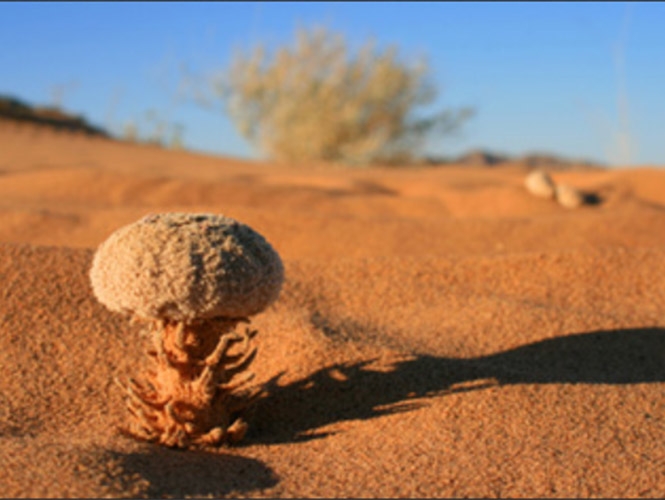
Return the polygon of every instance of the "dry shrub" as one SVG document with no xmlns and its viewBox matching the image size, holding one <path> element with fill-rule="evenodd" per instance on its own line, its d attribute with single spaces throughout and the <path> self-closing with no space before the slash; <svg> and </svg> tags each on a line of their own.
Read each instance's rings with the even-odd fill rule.
<svg viewBox="0 0 665 500">
<path fill-rule="evenodd" d="M 394 45 L 379 51 L 371 41 L 366 42 L 355 54 L 351 54 L 343 36 L 322 28 L 297 30 L 293 46 L 280 48 L 270 55 L 261 44 L 249 54 L 238 52 L 229 69 L 217 83 L 230 115 L 243 135 L 274 159 L 290 162 L 311 161 L 338 162 L 354 164 L 407 162 L 413 159 L 426 134 L 432 132 L 447 133 L 458 127 L 471 113 L 468 109 L 441 112 L 425 118 L 415 116 L 418 108 L 432 103 L 437 97 L 436 87 L 431 83 L 427 64 L 423 60 L 408 65 L 400 59 Z"/>
</svg>

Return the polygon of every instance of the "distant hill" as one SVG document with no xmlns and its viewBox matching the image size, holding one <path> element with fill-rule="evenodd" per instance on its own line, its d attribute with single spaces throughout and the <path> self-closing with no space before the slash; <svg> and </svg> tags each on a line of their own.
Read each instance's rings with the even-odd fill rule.
<svg viewBox="0 0 665 500">
<path fill-rule="evenodd" d="M 500 154 L 483 150 L 473 150 L 454 158 L 428 158 L 428 164 L 450 164 L 489 167 L 500 166 L 508 163 L 512 164 L 519 163 L 529 168 L 541 168 L 547 170 L 565 170 L 571 168 L 587 170 L 603 169 L 605 166 L 599 163 L 581 159 L 572 159 L 553 154 L 545 153 L 534 153 L 521 156 L 512 157 L 508 155 Z"/>
<path fill-rule="evenodd" d="M 464 154 L 451 161 L 458 164 L 464 164 L 482 166 L 491 166 L 510 161 L 508 156 L 481 150 L 475 150 Z"/>
<path fill-rule="evenodd" d="M 0 119 L 7 119 L 22 122 L 28 122 L 48 126 L 58 130 L 79 131 L 91 135 L 110 137 L 110 134 L 102 128 L 91 125 L 81 116 L 73 115 L 55 107 L 34 107 L 14 97 L 4 95 L 0 95 Z"/>
<path fill-rule="evenodd" d="M 529 167 L 538 168 L 548 168 L 554 170 L 561 169 L 565 169 L 573 165 L 577 168 L 594 169 L 602 169 L 606 167 L 600 163 L 582 159 L 575 159 L 565 158 L 557 155 L 544 153 L 537 153 L 535 154 L 531 154 L 520 157 L 519 160 L 525 162 Z"/>
</svg>

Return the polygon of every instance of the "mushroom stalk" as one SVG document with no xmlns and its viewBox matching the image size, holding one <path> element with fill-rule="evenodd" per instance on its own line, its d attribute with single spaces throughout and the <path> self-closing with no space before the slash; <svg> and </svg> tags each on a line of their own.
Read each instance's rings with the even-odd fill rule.
<svg viewBox="0 0 665 500">
<path fill-rule="evenodd" d="M 154 348 L 148 351 L 150 366 L 145 372 L 141 383 L 132 379 L 124 387 L 127 405 L 132 417 L 129 427 L 123 430 L 134 437 L 175 447 L 187 447 L 193 445 L 217 445 L 225 442 L 234 443 L 242 439 L 248 427 L 243 415 L 259 392 L 243 389 L 254 375 L 246 371 L 257 351 L 250 343 L 257 332 L 246 327 L 242 333 L 234 331 L 239 322 L 250 323 L 247 318 L 224 318 L 190 323 L 179 321 L 160 320 L 152 322 L 150 331 Z"/>
</svg>

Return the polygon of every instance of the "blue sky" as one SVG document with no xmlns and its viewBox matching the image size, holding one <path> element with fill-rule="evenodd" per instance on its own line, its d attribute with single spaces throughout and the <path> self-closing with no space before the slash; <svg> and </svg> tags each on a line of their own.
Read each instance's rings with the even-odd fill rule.
<svg viewBox="0 0 665 500">
<path fill-rule="evenodd" d="M 152 128 L 147 115 L 153 109 L 161 119 L 184 126 L 184 143 L 192 149 L 244 157 L 257 157 L 257 153 L 236 131 L 221 109 L 206 110 L 192 102 L 176 98 L 184 63 L 194 74 L 207 75 L 228 65 L 233 48 L 248 48 L 261 41 L 274 46 L 290 42 L 296 27 L 323 24 L 346 35 L 353 45 L 372 37 L 380 44 L 397 44 L 404 58 L 426 55 L 441 92 L 433 108 L 472 106 L 477 113 L 457 135 L 429 142 L 430 153 L 454 155 L 476 147 L 504 153 L 548 152 L 624 165 L 665 164 L 665 3 L 510 2 L 500 3 L 358 2 L 114 3 L 36 3 L 0 3 L 0 93 L 11 94 L 37 104 L 61 103 L 64 108 L 84 115 L 93 122 L 117 130 L 132 119 L 145 134 Z"/>
</svg>

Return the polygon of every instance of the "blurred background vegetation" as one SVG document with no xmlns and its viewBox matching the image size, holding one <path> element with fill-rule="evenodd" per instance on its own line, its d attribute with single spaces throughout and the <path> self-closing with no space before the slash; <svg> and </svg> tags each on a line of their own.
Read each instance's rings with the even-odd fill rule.
<svg viewBox="0 0 665 500">
<path fill-rule="evenodd" d="M 396 45 L 381 49 L 369 39 L 357 51 L 351 51 L 343 34 L 334 32 L 324 27 L 298 28 L 291 45 L 269 49 L 261 43 L 248 52 L 238 51 L 230 67 L 212 82 L 239 132 L 271 159 L 287 162 L 336 162 L 353 165 L 410 163 L 421 159 L 423 153 L 421 148 L 427 134 L 443 135 L 458 129 L 472 114 L 471 109 L 443 110 L 425 116 L 421 111 L 436 100 L 438 92 L 436 84 L 432 81 L 426 61 L 400 57 Z"/>
</svg>

